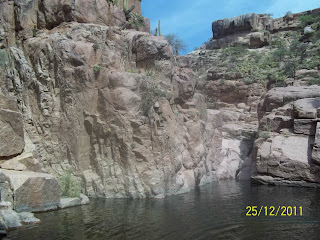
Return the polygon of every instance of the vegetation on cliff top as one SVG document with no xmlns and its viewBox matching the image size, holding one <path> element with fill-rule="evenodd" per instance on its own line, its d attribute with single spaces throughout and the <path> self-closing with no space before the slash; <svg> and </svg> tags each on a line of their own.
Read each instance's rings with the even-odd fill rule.
<svg viewBox="0 0 320 240">
<path fill-rule="evenodd" d="M 272 34 L 270 45 L 262 51 L 250 50 L 242 46 L 238 46 L 225 48 L 220 51 L 221 55 L 222 65 L 226 66 L 229 70 L 240 74 L 243 78 L 244 82 L 248 84 L 260 82 L 269 82 L 273 83 L 277 86 L 285 86 L 285 80 L 290 78 L 295 80 L 297 70 L 302 69 L 320 69 L 320 42 L 319 37 L 315 37 L 311 38 L 312 43 L 301 42 L 302 36 L 299 32 L 289 32 Z M 320 82 L 318 79 L 313 79 L 307 82 L 310 84 L 314 84 Z"/>
</svg>

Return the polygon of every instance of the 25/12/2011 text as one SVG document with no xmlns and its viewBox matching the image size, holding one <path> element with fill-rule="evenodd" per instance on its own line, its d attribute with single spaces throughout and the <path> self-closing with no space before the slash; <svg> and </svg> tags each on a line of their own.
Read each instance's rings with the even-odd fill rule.
<svg viewBox="0 0 320 240">
<path fill-rule="evenodd" d="M 279 207 L 271 206 L 260 206 L 262 207 L 254 206 L 247 206 L 246 209 L 246 216 L 254 216 L 252 217 L 261 216 L 302 216 L 303 214 L 303 210 L 302 206 L 277 206 Z"/>
</svg>

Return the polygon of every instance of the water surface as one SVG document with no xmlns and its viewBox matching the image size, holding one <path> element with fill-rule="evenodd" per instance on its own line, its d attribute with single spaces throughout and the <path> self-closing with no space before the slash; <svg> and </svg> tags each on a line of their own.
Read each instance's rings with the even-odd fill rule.
<svg viewBox="0 0 320 240">
<path fill-rule="evenodd" d="M 89 205 L 44 213 L 35 215 L 42 220 L 40 224 L 25 226 L 9 233 L 9 239 L 38 240 L 65 240 L 70 239 L 83 240 L 87 239 L 98 240 L 106 239 L 110 240 L 141 239 L 153 240 L 160 239 L 176 240 L 185 239 L 195 240 L 218 239 L 268 239 L 272 240 L 295 239 L 320 239 L 320 190 L 303 188 L 262 186 L 252 185 L 248 182 L 222 181 L 207 185 L 183 195 L 169 197 L 162 199 L 139 199 L 135 200 L 125 199 L 93 199 Z M 246 216 L 246 209 L 247 205 L 262 206 L 277 206 L 281 205 L 303 207 L 303 216 L 296 216 L 286 217 L 276 216 L 272 217 L 268 216 L 250 217 Z"/>
</svg>

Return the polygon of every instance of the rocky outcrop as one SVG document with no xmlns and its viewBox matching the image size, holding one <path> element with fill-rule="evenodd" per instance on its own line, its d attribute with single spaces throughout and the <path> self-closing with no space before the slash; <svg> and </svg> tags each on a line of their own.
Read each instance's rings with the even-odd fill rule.
<svg viewBox="0 0 320 240">
<path fill-rule="evenodd" d="M 0 94 L 0 154 L 0 158 L 7 158 L 19 154 L 23 151 L 25 143 L 24 141 L 23 120 L 21 113 L 18 110 L 14 101 L 14 100 L 8 98 Z"/>
<path fill-rule="evenodd" d="M 300 24 L 299 18 L 304 15 L 313 14 L 319 14 L 320 9 L 313 9 L 315 10 L 294 14 L 288 14 L 281 18 L 274 19 L 265 14 L 256 14 L 252 13 L 230 18 L 214 21 L 212 24 L 212 28 L 213 38 L 205 45 L 201 47 L 204 49 L 216 49 L 240 45 L 251 48 L 258 48 L 269 45 L 270 33 L 274 33 L 282 31 L 296 30 L 304 28 Z"/>
<path fill-rule="evenodd" d="M 245 73 L 233 71 L 234 65 L 225 64 L 221 51 L 201 50 L 182 57 L 175 57 L 171 47 L 165 38 L 126 28 L 129 24 L 122 9 L 105 0 L 83 1 L 67 1 L 27 0 L 11 5 L 11 1 L 1 2 L 0 15 L 1 22 L 0 45 L 0 83 L 2 87 L 0 91 L 0 175 L 3 200 L 11 202 L 15 211 L 43 211 L 89 203 L 89 199 L 82 194 L 79 199 L 60 198 L 60 187 L 57 180 L 67 172 L 71 174 L 70 181 L 78 181 L 82 187 L 81 192 L 91 197 L 127 198 L 158 198 L 186 192 L 198 186 L 221 179 L 236 178 L 248 178 L 248 170 L 251 165 L 255 168 L 255 178 L 273 177 L 285 181 L 300 181 L 317 182 L 316 171 L 317 154 L 311 158 L 310 151 L 318 148 L 318 140 L 312 140 L 313 136 L 318 136 L 315 126 L 318 120 L 317 96 L 319 91 L 316 87 L 299 89 L 291 88 L 271 90 L 259 105 L 259 99 L 268 89 L 262 81 L 245 82 Z M 214 29 L 216 48 L 235 43 L 235 38 L 254 52 L 269 43 L 268 26 L 275 26 L 275 21 L 265 15 L 251 14 L 216 23 Z M 268 128 L 272 119 L 274 134 L 269 140 L 254 143 L 258 128 L 258 108 L 260 120 L 260 129 Z M 285 149 L 291 145 L 303 148 L 303 159 L 299 160 Z M 280 134 L 283 129 L 292 129 L 291 136 L 286 140 Z M 286 173 L 296 167 L 299 171 L 295 173 Z M 306 103 L 298 99 L 310 98 Z M 278 163 L 279 169 L 272 168 Z M 308 163 L 314 157 L 314 163 Z"/>
<path fill-rule="evenodd" d="M 23 48 L 6 43 L 3 53 L 7 59 L 1 67 L 7 71 L 0 78 L 2 86 L 8 86 L 1 90 L 4 96 L 12 99 L 20 115 L 24 144 L 16 153 L 12 153 L 0 162 L 4 179 L 1 183 L 5 198 L 12 202 L 16 211 L 36 211 L 55 208 L 60 202 L 57 180 L 51 176 L 63 176 L 67 170 L 72 169 L 74 179 L 83 183 L 82 192 L 94 197 L 159 197 L 186 192 L 195 187 L 221 178 L 234 178 L 241 163 L 248 154 L 252 137 L 240 136 L 234 141 L 234 128 L 241 135 L 243 131 L 237 127 L 237 121 L 228 110 L 207 112 L 205 93 L 196 91 L 197 78 L 195 73 L 191 68 L 176 66 L 170 45 L 165 38 L 153 36 L 143 32 L 123 29 L 116 16 L 117 8 L 101 0 L 91 2 L 45 1 L 20 2 L 14 9 L 16 13 L 15 26 L 17 39 L 24 39 Z M 35 191 L 35 187 L 41 188 L 41 196 L 26 194 Z M 234 125 L 224 128 L 216 120 L 227 122 Z M 243 109 L 235 115 L 240 117 L 245 110 Z M 32 32 L 35 23 L 38 31 Z M 87 203 L 88 199 L 82 198 L 81 202 Z"/>
<path fill-rule="evenodd" d="M 258 15 L 258 14 L 251 13 L 251 14 L 242 15 L 237 17 L 220 20 L 214 21 L 212 24 L 213 39 L 219 39 L 228 35 L 232 35 L 236 33 L 247 32 L 249 32 L 254 29 L 261 30 L 265 29 L 268 24 L 269 26 L 272 22 L 272 18 L 262 14 Z"/>
<path fill-rule="evenodd" d="M 81 200 L 78 198 L 63 198 L 59 200 L 61 201 L 60 202 L 58 206 L 62 209 L 72 207 L 81 205 Z"/>
<path fill-rule="evenodd" d="M 320 96 L 318 86 L 312 86 L 310 87 L 296 87 L 274 88 L 267 93 L 260 106 L 260 123 L 259 127 L 261 131 L 260 138 L 256 141 L 253 153 L 253 174 L 252 178 L 256 183 L 279 184 L 316 187 L 320 182 L 320 167 L 317 161 L 317 136 L 315 139 L 316 127 L 318 120 L 319 98 Z"/>
<path fill-rule="evenodd" d="M 0 210 L 0 235 L 1 237 L 6 236 L 7 232 L 8 229 L 12 229 L 17 228 L 22 226 L 22 224 L 30 224 L 39 223 L 40 221 L 38 218 L 34 217 L 34 214 L 29 212 L 24 212 L 18 213 L 15 211 L 11 209 L 8 209 L 4 210 Z"/>
<path fill-rule="evenodd" d="M 2 188 L 2 198 L 6 201 L 11 202 L 14 210 L 18 212 L 29 211 L 44 211 L 54 209 L 56 209 L 58 205 L 60 197 L 60 187 L 58 181 L 52 176 L 48 174 L 32 172 L 22 171 L 0 170 L 0 181 Z M 7 185 L 7 188 L 3 187 Z"/>
</svg>

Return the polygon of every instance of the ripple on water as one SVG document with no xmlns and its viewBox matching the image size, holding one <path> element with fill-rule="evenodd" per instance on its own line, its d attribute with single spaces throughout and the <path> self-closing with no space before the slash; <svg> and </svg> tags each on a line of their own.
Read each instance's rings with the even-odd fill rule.
<svg viewBox="0 0 320 240">
<path fill-rule="evenodd" d="M 281 239 L 319 239 L 320 234 L 320 191 L 316 189 L 282 187 L 252 186 L 248 182 L 241 183 L 233 181 L 219 181 L 221 182 L 207 185 L 183 195 L 169 197 L 162 199 L 137 199 L 133 200 L 123 199 L 93 199 L 90 205 L 39 214 L 35 214 L 42 222 L 36 225 L 28 225 L 9 233 L 9 239 L 38 240 L 57 240 L 72 239 L 83 240 L 88 239 L 92 240 L 155 239 L 188 239 L 192 240 L 209 239 L 270 239 L 274 240 Z M 303 206 L 304 216 L 300 217 L 247 217 L 245 208 L 249 205 L 262 206 L 276 206 L 280 205 Z"/>
</svg>

